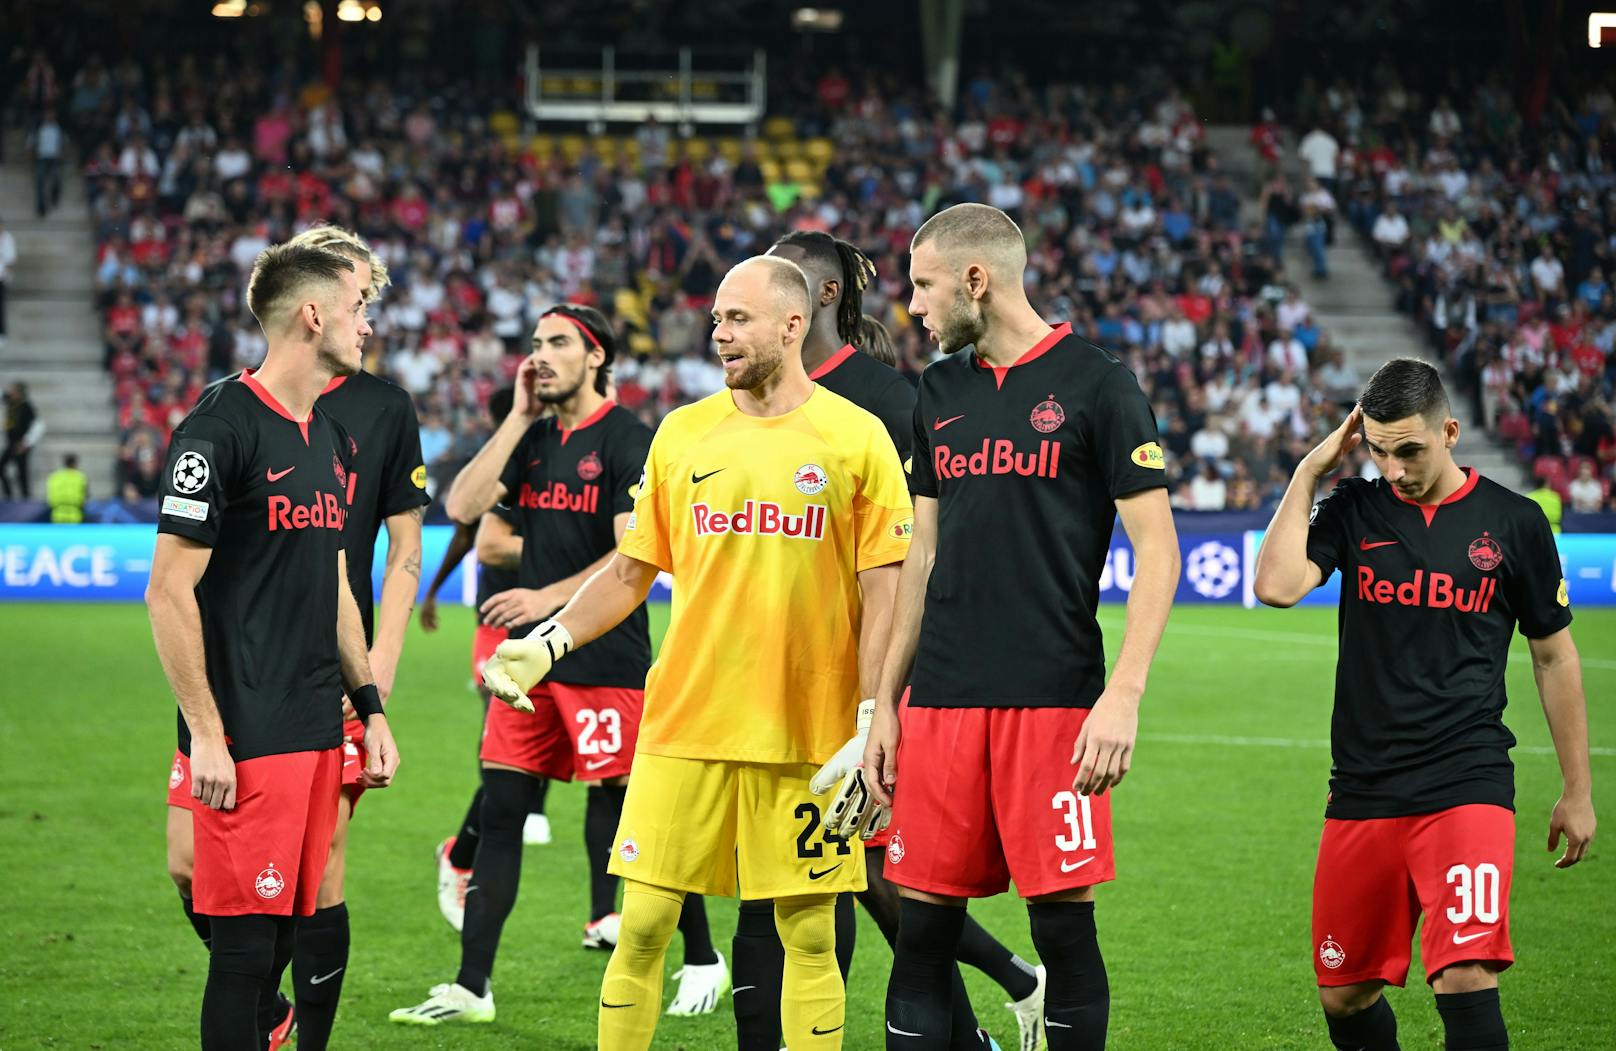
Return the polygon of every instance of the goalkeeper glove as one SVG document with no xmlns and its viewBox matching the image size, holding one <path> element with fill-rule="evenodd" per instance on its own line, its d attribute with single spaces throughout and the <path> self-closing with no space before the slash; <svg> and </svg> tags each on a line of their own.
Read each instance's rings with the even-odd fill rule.
<svg viewBox="0 0 1616 1051">
<path fill-rule="evenodd" d="M 890 823 L 890 809 L 875 802 L 866 782 L 862 763 L 866 743 L 876 707 L 875 699 L 867 699 L 859 703 L 855 735 L 810 779 L 810 790 L 816 794 L 823 794 L 839 782 L 841 786 L 827 809 L 824 825 L 825 835 L 848 839 L 856 835 L 867 841 Z"/>
<path fill-rule="evenodd" d="M 516 710 L 531 713 L 535 709 L 527 694 L 573 646 L 572 639 L 566 629 L 553 619 L 541 624 L 525 638 L 505 640 L 484 665 L 483 682 L 493 695 Z"/>
</svg>

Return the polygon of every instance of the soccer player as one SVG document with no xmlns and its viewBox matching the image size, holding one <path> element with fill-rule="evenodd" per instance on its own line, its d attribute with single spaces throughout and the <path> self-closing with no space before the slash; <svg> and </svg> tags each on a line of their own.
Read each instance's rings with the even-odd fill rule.
<svg viewBox="0 0 1616 1051">
<path fill-rule="evenodd" d="M 337 818 L 342 774 L 344 692 L 365 726 L 362 785 L 386 787 L 399 761 L 369 664 L 360 612 L 347 581 L 344 537 L 351 456 L 348 433 L 314 404 L 331 379 L 356 373 L 369 327 L 354 261 L 320 249 L 282 244 L 259 254 L 247 297 L 270 345 L 258 373 L 213 386 L 174 432 L 163 477 L 158 534 L 147 598 L 157 652 L 180 708 L 178 734 L 194 808 L 194 911 L 207 919 L 211 961 L 201 1017 L 201 1047 L 246 1051 L 267 1046 L 260 1008 L 272 1001 L 293 948 L 292 918 L 314 913 Z"/>
<path fill-rule="evenodd" d="M 333 378 L 321 394 L 318 406 L 345 429 L 349 446 L 344 545 L 349 584 L 359 608 L 372 668 L 383 703 L 390 697 L 421 574 L 421 524 L 428 498 L 416 414 L 410 394 L 393 384 L 362 370 Z M 292 966 L 296 1010 L 271 1031 L 281 1041 L 295 1030 L 302 1051 L 322 1051 L 329 1041 L 348 965 L 350 927 L 344 887 L 346 834 L 353 810 L 364 789 L 363 725 L 350 714 L 344 724 L 345 753 L 336 825 L 314 915 L 299 920 Z M 344 229 L 322 224 L 298 234 L 287 244 L 324 250 L 351 260 L 369 308 L 390 283 L 385 265 L 364 240 Z M 188 885 L 191 833 L 184 782 L 186 758 L 177 752 L 174 763 L 181 783 L 170 790 L 169 852 L 174 876 Z M 380 609 L 376 609 L 371 571 L 376 537 L 385 524 L 388 540 Z"/>
<path fill-rule="evenodd" d="M 922 374 L 913 425 L 914 538 L 900 580 L 894 626 L 863 762 L 876 803 L 893 806 L 885 873 L 904 897 L 887 1003 L 888 1046 L 917 1051 L 950 1047 L 950 979 L 968 899 L 1003 893 L 1011 878 L 1027 900 L 1034 944 L 1047 971 L 1044 1018 L 1051 1051 L 1102 1047 L 1110 995 L 1095 930 L 1093 886 L 1114 878 L 1109 792 L 1130 766 L 1139 704 L 1178 580 L 1179 558 L 1153 412 L 1133 376 L 1117 358 L 1037 316 L 1022 289 L 1026 255 L 1022 233 L 1003 211 L 967 203 L 939 212 L 919 228 L 912 242 L 910 308 L 949 355 Z M 1139 565 L 1129 600 L 1126 630 L 1109 683 L 1096 611 L 1101 573 L 1116 517 L 1121 516 Z M 907 678 L 912 684 L 899 739 L 898 699 Z"/>
<path fill-rule="evenodd" d="M 497 508 L 483 516 L 482 523 L 490 527 L 490 539 L 497 529 L 501 539 L 485 541 L 485 545 L 504 543 L 513 551 L 489 562 L 479 559 L 477 589 L 478 621 L 473 641 L 471 664 L 473 680 L 483 707 L 485 721 L 490 696 L 481 681 L 483 664 L 509 632 L 486 622 L 480 608 L 494 595 L 518 587 L 516 570 L 501 568 L 500 562 L 514 564 L 520 561 L 521 537 L 512 535 L 507 511 Z M 465 889 L 469 884 L 477 842 L 483 794 L 479 762 L 479 783 L 458 832 L 440 843 L 434 852 L 438 871 L 438 902 L 441 914 L 456 932 L 463 930 Z M 456 523 L 450 542 L 420 605 L 419 618 L 422 629 L 430 633 L 438 629 L 437 595 L 456 566 L 476 548 L 481 527 L 471 523 Z M 550 780 L 541 778 L 536 800 L 524 823 L 523 838 L 524 844 L 548 844 L 551 838 L 543 807 Z M 514 387 L 494 391 L 487 404 L 492 423 L 496 430 L 510 412 L 514 398 Z"/>
<path fill-rule="evenodd" d="M 608 321 L 593 308 L 561 304 L 543 314 L 534 333 L 532 354 L 519 370 L 514 409 L 455 480 L 445 504 L 455 521 L 477 521 L 501 501 L 515 517 L 520 540 L 519 587 L 492 596 L 481 609 L 489 623 L 519 637 L 569 600 L 582 583 L 609 561 L 630 517 L 635 487 L 650 444 L 650 429 L 605 396 L 616 345 Z M 521 869 L 521 830 L 542 778 L 592 781 L 584 834 L 593 872 L 609 856 L 635 751 L 650 651 L 647 613 L 636 609 L 590 653 L 535 691 L 527 712 L 490 704 L 481 749 L 484 791 L 472 884 L 466 893 L 460 970 L 454 982 L 434 987 L 424 1003 L 390 1013 L 400 1023 L 492 1022 L 496 1014 L 489 980 L 504 923 L 514 905 Z M 683 919 L 687 958 L 685 978 L 698 1007 L 713 1010 L 729 971 L 711 947 L 703 904 L 696 898 Z M 608 872 L 592 874 L 593 926 L 613 911 L 617 886 Z M 479 552 L 499 563 L 508 562 L 513 547 Z"/>
<path fill-rule="evenodd" d="M 911 382 L 855 345 L 880 324 L 862 313 L 862 291 L 875 275 L 875 267 L 856 246 L 819 231 L 788 233 L 768 253 L 799 264 L 807 275 L 814 294 L 811 322 L 803 343 L 803 360 L 811 379 L 876 416 L 887 429 L 903 462 L 908 463 L 912 441 L 915 390 Z M 779 994 L 785 953 L 774 923 L 771 901 L 743 901 L 733 944 L 736 994 L 734 1000 L 739 1051 L 776 1051 L 780 1046 Z M 1021 1051 L 1036 1051 L 1041 1035 L 1041 988 L 1039 972 L 998 942 L 978 924 L 968 918 L 960 944 L 960 959 L 987 972 L 1008 991 L 1021 1031 Z M 864 840 L 868 887 L 857 896 L 891 946 L 897 941 L 899 890 L 881 875 L 888 835 L 878 832 Z M 953 971 L 954 1048 L 967 1049 L 990 1046 L 980 1028 L 957 966 Z M 851 893 L 843 893 L 837 900 L 836 952 L 844 983 L 848 979 L 857 929 Z M 817 774 L 811 787 L 826 791 L 840 783 L 846 771 L 833 760 Z"/>
<path fill-rule="evenodd" d="M 605 1051 L 635 1051 L 648 1047 L 654 1033 L 665 949 L 687 892 L 771 900 L 785 955 L 780 1011 L 786 1042 L 796 1051 L 840 1048 L 844 1023 L 844 985 L 835 959 L 834 896 L 865 886 L 863 852 L 822 835 L 823 811 L 807 784 L 819 765 L 843 748 L 863 689 L 872 687 L 886 634 L 897 565 L 907 545 L 910 513 L 896 450 L 877 420 L 838 395 L 814 385 L 801 366 L 801 342 L 811 310 L 808 280 L 796 264 L 767 255 L 740 263 L 721 282 L 712 312 L 727 389 L 668 415 L 653 440 L 632 518 L 611 564 L 528 638 L 503 642 L 485 670 L 485 680 L 499 699 L 518 704 L 555 661 L 607 632 L 642 603 L 660 569 L 674 574 L 674 604 L 670 626 L 650 676 L 634 772 L 611 866 L 626 882 L 620 936 L 602 985 L 597 1045 Z"/>
<path fill-rule="evenodd" d="M 1421 956 L 1451 1050 L 1508 1047 L 1497 976 L 1513 962 L 1508 903 L 1515 835 L 1513 769 L 1508 753 L 1516 740 L 1502 721 L 1509 642 L 1517 628 L 1528 640 L 1540 698 L 1558 757 L 1564 788 L 1548 819 L 1548 850 L 1568 842 L 1555 867 L 1566 868 L 1581 860 L 1595 832 L 1585 702 L 1566 586 L 1552 533 L 1540 507 L 1453 460 L 1460 429 L 1435 368 L 1419 360 L 1394 358 L 1375 372 L 1346 421 L 1300 462 L 1258 552 L 1254 592 L 1266 604 L 1288 608 L 1340 569 L 1339 645 L 1331 737 L 1333 761 L 1314 885 L 1312 929 L 1315 973 L 1331 1041 L 1337 1049 L 1397 1049 L 1396 1020 L 1381 990 L 1406 980 L 1415 926 L 1423 912 Z M 1382 477 L 1345 479 L 1315 505 L 1314 490 L 1362 442 Z"/>
</svg>

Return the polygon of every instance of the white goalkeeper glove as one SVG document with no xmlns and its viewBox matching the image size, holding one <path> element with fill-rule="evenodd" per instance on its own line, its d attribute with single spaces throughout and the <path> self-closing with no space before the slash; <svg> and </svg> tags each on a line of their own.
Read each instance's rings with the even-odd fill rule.
<svg viewBox="0 0 1616 1051">
<path fill-rule="evenodd" d="M 862 763 L 866 743 L 876 707 L 875 699 L 867 699 L 859 703 L 855 735 L 810 779 L 809 789 L 815 794 L 822 794 L 839 783 L 840 787 L 827 809 L 823 827 L 825 835 L 849 840 L 856 835 L 867 841 L 890 823 L 890 809 L 875 802 L 866 783 Z"/>
<path fill-rule="evenodd" d="M 566 629 L 553 619 L 542 623 L 525 638 L 507 640 L 499 644 L 494 655 L 484 664 L 483 683 L 495 697 L 516 710 L 531 713 L 535 709 L 527 694 L 573 646 L 572 639 Z"/>
</svg>

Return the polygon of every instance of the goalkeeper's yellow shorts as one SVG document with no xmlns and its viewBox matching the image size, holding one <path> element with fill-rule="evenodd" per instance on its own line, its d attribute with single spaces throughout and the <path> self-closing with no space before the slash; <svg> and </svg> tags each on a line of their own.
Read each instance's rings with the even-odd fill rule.
<svg viewBox="0 0 1616 1051">
<path fill-rule="evenodd" d="M 609 868 L 614 875 L 656 886 L 713 896 L 739 896 L 749 900 L 860 891 L 866 887 L 863 845 L 824 838 L 821 815 L 833 795 L 814 796 L 807 786 L 818 767 L 811 764 L 772 765 L 659 756 L 637 753 Z"/>
</svg>

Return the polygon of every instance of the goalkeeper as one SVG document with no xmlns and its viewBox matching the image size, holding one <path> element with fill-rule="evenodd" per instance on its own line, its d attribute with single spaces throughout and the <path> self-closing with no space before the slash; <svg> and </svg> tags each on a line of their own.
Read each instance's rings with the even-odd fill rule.
<svg viewBox="0 0 1616 1051">
<path fill-rule="evenodd" d="M 825 834 L 824 800 L 810 792 L 809 780 L 846 745 L 858 722 L 858 697 L 872 697 L 888 634 L 897 574 L 913 525 L 904 474 L 890 436 L 875 417 L 808 379 L 800 355 L 810 313 L 808 279 L 794 262 L 764 256 L 741 263 L 726 276 L 714 301 L 715 342 L 728 389 L 667 416 L 652 442 L 635 508 L 613 561 L 588 581 L 556 616 L 525 639 L 505 641 L 485 667 L 484 682 L 498 698 L 517 706 L 556 660 L 608 630 L 644 600 L 659 569 L 674 575 L 672 617 L 658 659 L 649 673 L 635 764 L 610 866 L 626 883 L 619 941 L 602 981 L 598 1046 L 605 1051 L 638 1051 L 649 1046 L 659 1013 L 663 957 L 687 892 L 771 900 L 786 953 L 780 999 L 783 1036 L 793 1051 L 824 1051 L 842 1047 L 845 995 L 835 956 L 835 894 L 865 888 L 864 852 Z M 867 807 L 849 816 L 866 823 L 878 816 Z"/>
</svg>

